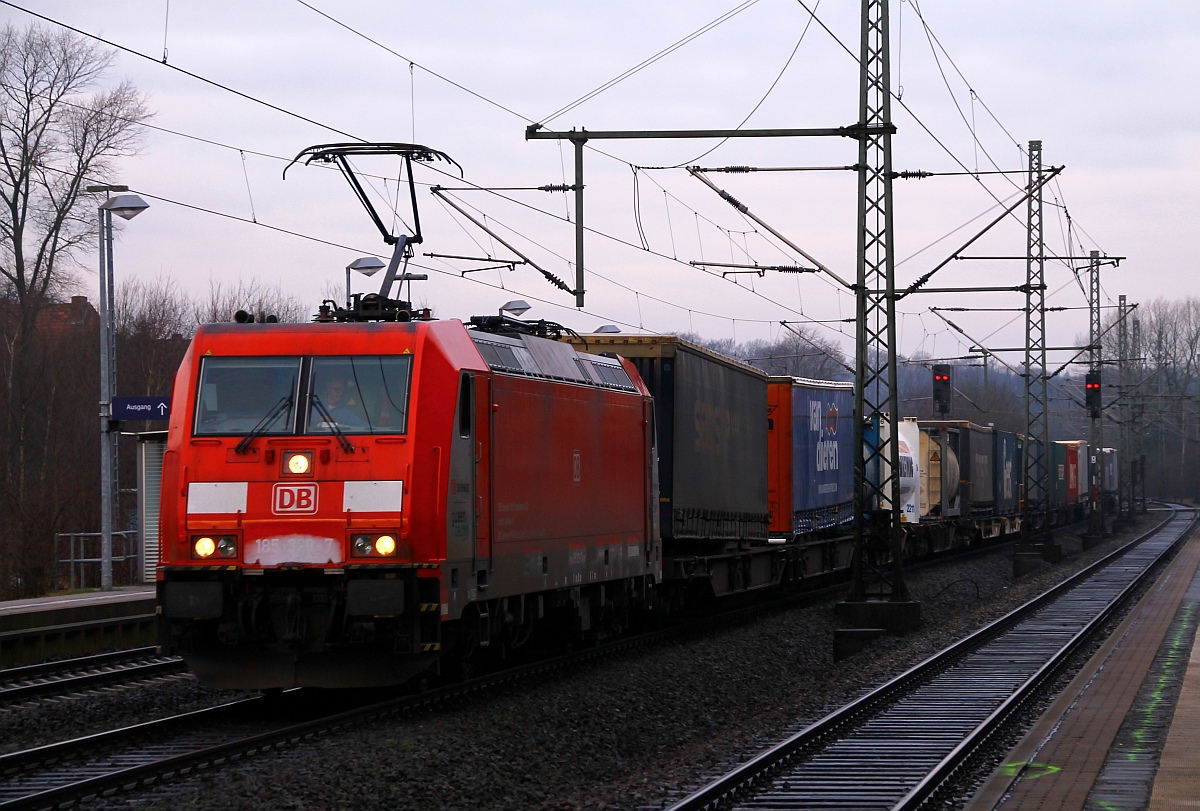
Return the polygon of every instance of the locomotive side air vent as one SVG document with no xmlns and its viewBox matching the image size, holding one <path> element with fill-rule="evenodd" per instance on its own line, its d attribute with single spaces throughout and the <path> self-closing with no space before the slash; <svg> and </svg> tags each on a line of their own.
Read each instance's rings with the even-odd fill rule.
<svg viewBox="0 0 1200 811">
<path fill-rule="evenodd" d="M 618 360 L 601 359 L 597 356 L 578 353 L 568 345 L 527 336 L 508 336 L 472 331 L 471 336 L 485 362 L 493 371 L 572 382 L 636 393 L 636 387 Z"/>
<path fill-rule="evenodd" d="M 477 346 L 484 359 L 492 369 L 516 372 L 522 372 L 523 370 L 511 347 L 482 342 L 477 342 Z"/>
<path fill-rule="evenodd" d="M 541 376 L 541 371 L 533 358 L 525 348 L 519 345 L 510 345 L 475 339 L 475 343 L 488 366 L 492 369 L 519 374 L 526 374 Z"/>
<path fill-rule="evenodd" d="M 637 390 L 622 366 L 612 366 L 599 362 L 593 361 L 592 366 L 605 384 L 618 388 L 631 391 Z"/>
</svg>

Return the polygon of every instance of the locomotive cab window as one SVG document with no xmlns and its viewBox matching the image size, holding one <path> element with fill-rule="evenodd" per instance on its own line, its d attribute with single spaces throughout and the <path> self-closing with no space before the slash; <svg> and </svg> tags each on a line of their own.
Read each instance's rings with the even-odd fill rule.
<svg viewBox="0 0 1200 811">
<path fill-rule="evenodd" d="M 309 384 L 308 409 L 304 433 L 327 434 L 337 432 L 348 434 L 397 434 L 406 432 L 407 406 L 412 355 L 319 357 L 313 358 Z"/>
<path fill-rule="evenodd" d="M 202 363 L 196 409 L 195 435 L 243 435 L 258 429 L 259 434 L 289 434 L 293 432 L 296 399 L 301 363 L 298 357 L 204 357 Z"/>
</svg>

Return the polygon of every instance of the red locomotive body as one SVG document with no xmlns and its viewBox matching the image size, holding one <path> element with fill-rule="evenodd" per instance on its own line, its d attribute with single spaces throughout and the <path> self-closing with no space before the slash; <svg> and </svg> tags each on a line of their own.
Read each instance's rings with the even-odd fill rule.
<svg viewBox="0 0 1200 811">
<path fill-rule="evenodd" d="M 465 664 L 478 649 L 522 645 L 545 623 L 587 634 L 618 630 L 660 577 L 650 397 L 629 362 L 583 354 L 555 341 L 471 332 L 459 321 L 398 322 L 210 325 L 199 329 L 176 378 L 163 476 L 159 580 L 160 642 L 166 651 L 181 653 L 204 683 L 219 687 L 364 686 L 398 683 L 436 665 L 447 651 Z"/>
</svg>

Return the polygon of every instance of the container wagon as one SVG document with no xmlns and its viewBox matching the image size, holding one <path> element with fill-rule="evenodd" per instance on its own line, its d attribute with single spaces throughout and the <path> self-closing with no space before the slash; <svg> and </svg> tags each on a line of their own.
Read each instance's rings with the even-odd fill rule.
<svg viewBox="0 0 1200 811">
<path fill-rule="evenodd" d="M 677 602 L 690 587 L 710 590 L 715 597 L 774 585 L 795 574 L 795 550 L 769 544 L 771 518 L 768 497 L 768 376 L 760 370 L 673 336 L 584 335 L 570 340 L 588 352 L 617 355 L 631 361 L 653 397 L 659 460 L 658 479 L 666 597 Z"/>
<path fill-rule="evenodd" d="M 802 575 L 825 573 L 849 566 L 852 541 L 841 527 L 853 521 L 854 452 L 853 409 L 853 383 L 789 377 L 771 377 L 768 389 L 768 488 L 771 538 L 778 543 L 797 543 Z"/>
</svg>

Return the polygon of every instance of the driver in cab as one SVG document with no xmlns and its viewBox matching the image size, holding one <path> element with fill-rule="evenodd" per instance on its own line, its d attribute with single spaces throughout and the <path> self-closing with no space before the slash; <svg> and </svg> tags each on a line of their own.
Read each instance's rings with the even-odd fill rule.
<svg viewBox="0 0 1200 811">
<path fill-rule="evenodd" d="M 361 404 L 353 397 L 357 392 L 357 388 L 352 381 L 348 381 L 341 376 L 336 374 L 328 377 L 320 387 L 321 392 L 318 396 L 325 413 L 314 406 L 310 419 L 315 428 L 331 431 L 335 426 L 330 424 L 329 417 L 333 420 L 337 428 L 344 430 L 362 428 L 364 424 Z"/>
</svg>

